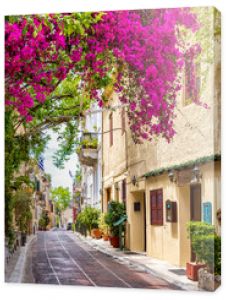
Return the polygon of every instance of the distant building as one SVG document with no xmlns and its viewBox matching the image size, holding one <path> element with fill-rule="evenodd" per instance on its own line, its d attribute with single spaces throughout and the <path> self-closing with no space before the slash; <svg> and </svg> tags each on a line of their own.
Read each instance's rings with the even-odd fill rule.
<svg viewBox="0 0 226 300">
<path fill-rule="evenodd" d="M 55 217 L 55 213 L 54 204 L 51 198 L 50 192 L 51 188 L 51 180 L 48 175 L 44 172 L 43 161 L 41 168 L 39 164 L 38 164 L 33 167 L 33 171 L 31 175 L 31 180 L 33 180 L 35 187 L 35 189 L 33 197 L 33 222 L 32 229 L 33 227 L 33 232 L 37 230 L 39 227 L 39 221 L 43 212 L 44 212 L 48 215 L 50 222 L 47 228 L 49 228 L 54 227 L 56 222 Z"/>
<path fill-rule="evenodd" d="M 77 151 L 81 167 L 81 209 L 89 205 L 96 208 L 101 209 L 102 178 L 102 121 L 101 112 L 97 112 L 98 107 L 95 103 L 90 110 L 90 114 L 86 115 L 84 124 L 81 128 L 83 132 L 81 136 L 81 147 Z"/>
</svg>

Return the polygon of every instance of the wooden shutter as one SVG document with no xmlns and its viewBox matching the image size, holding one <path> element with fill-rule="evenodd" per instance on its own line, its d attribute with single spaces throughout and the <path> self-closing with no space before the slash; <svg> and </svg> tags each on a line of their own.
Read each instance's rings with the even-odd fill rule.
<svg viewBox="0 0 226 300">
<path fill-rule="evenodd" d="M 125 178 L 122 182 L 122 198 L 123 202 L 126 202 L 126 180 Z"/>
<path fill-rule="evenodd" d="M 150 199 L 151 217 L 151 225 L 163 225 L 163 190 L 161 189 L 157 190 L 155 190 L 150 192 Z"/>
<path fill-rule="evenodd" d="M 110 140 L 110 146 L 114 145 L 113 144 L 113 114 L 111 113 L 109 117 L 109 126 Z"/>
</svg>

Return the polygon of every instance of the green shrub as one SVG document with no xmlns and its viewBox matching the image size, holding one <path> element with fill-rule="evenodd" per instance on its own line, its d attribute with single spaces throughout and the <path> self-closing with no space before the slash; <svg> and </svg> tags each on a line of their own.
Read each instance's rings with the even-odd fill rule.
<svg viewBox="0 0 226 300">
<path fill-rule="evenodd" d="M 107 225 L 108 225 L 112 236 L 119 236 L 119 226 L 114 226 L 114 223 L 118 221 L 121 217 L 126 216 L 125 205 L 116 201 L 110 201 L 109 204 L 108 211 L 105 216 L 105 221 Z M 123 227 L 123 232 L 125 229 L 123 225 Z"/>
<path fill-rule="evenodd" d="M 98 221 L 98 226 L 101 231 L 105 234 L 108 234 L 108 225 L 105 221 L 106 213 L 101 213 L 101 214 Z"/>
<path fill-rule="evenodd" d="M 221 275 L 221 237 L 216 235 L 215 234 L 214 249 L 214 259 L 215 257 L 214 266 L 214 273 L 217 275 Z"/>
<path fill-rule="evenodd" d="M 72 223 L 72 230 L 74 233 L 76 228 L 75 223 Z"/>
<path fill-rule="evenodd" d="M 188 223 L 187 228 L 188 232 L 191 242 L 192 249 L 196 256 L 196 261 L 206 264 L 209 271 L 219 274 L 221 269 L 221 238 L 215 234 L 215 226 L 202 222 L 195 222 L 193 221 Z"/>
<path fill-rule="evenodd" d="M 29 232 L 29 226 L 32 219 L 32 214 L 31 210 L 32 206 L 32 193 L 27 191 L 23 189 L 24 190 L 21 189 L 16 192 L 13 199 L 14 199 L 14 203 L 15 219 L 17 225 L 19 229 L 19 231 L 26 233 Z"/>
<path fill-rule="evenodd" d="M 43 212 L 39 220 L 39 226 L 40 228 L 45 230 L 48 225 L 50 221 L 50 220 L 46 212 Z"/>
<path fill-rule="evenodd" d="M 87 206 L 82 212 L 78 214 L 77 218 L 76 223 L 78 227 L 84 226 L 88 229 L 89 233 L 90 235 L 93 228 L 98 228 L 98 221 L 100 214 L 100 210 L 97 209 L 90 206 Z"/>
</svg>

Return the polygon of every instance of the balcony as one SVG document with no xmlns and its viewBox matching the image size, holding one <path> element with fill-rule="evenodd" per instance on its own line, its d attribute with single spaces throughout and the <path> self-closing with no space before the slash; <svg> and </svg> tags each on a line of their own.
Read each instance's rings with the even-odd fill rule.
<svg viewBox="0 0 226 300">
<path fill-rule="evenodd" d="M 83 134 L 80 140 L 80 145 L 77 149 L 77 153 L 81 164 L 88 166 L 93 166 L 96 164 L 98 156 L 98 150 L 97 152 L 98 144 L 97 134 L 89 133 L 83 133 Z"/>
</svg>

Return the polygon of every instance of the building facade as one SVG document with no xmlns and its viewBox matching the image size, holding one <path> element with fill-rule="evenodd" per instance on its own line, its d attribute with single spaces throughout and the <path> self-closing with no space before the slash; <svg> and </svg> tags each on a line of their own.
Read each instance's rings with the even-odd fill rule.
<svg viewBox="0 0 226 300">
<path fill-rule="evenodd" d="M 48 230 L 56 225 L 55 213 L 55 209 L 53 201 L 51 200 L 51 196 L 50 192 L 51 188 L 51 181 L 47 174 L 42 170 L 37 166 L 33 167 L 33 168 L 33 173 L 32 178 L 34 182 L 35 186 L 35 190 L 33 196 L 33 223 L 32 227 L 34 233 L 39 227 L 39 221 L 43 213 L 47 214 L 49 218 L 49 223 L 47 227 Z"/>
<path fill-rule="evenodd" d="M 200 62 L 200 72 L 196 73 L 201 101 L 207 104 L 208 109 L 194 103 L 192 97 L 187 88 L 190 67 L 186 64 L 182 80 L 183 87 L 177 97 L 176 117 L 174 122 L 176 134 L 170 144 L 161 137 L 152 142 L 145 142 L 141 144 L 134 144 L 129 128 L 124 108 L 103 112 L 103 211 L 107 212 L 107 205 L 110 200 L 117 200 L 121 202 L 125 202 L 128 219 L 126 226 L 126 247 L 132 251 L 145 252 L 152 257 L 163 260 L 178 266 L 185 266 L 186 262 L 193 259 L 190 242 L 187 232 L 187 222 L 192 221 L 203 221 L 216 226 L 216 232 L 221 232 L 217 219 L 217 212 L 220 208 L 221 175 L 220 118 L 220 42 L 210 34 L 214 44 L 215 56 L 212 62 Z M 117 106 L 119 102 L 117 95 L 113 94 L 110 101 L 111 106 Z M 205 80 L 202 74 L 205 70 Z"/>
<path fill-rule="evenodd" d="M 102 182 L 102 123 L 102 119 L 101 112 L 98 112 L 97 104 L 91 107 L 90 113 L 86 113 L 85 121 L 82 127 L 81 144 L 80 148 L 78 152 L 78 156 L 81 167 L 81 211 L 85 207 L 89 205 L 96 208 L 101 209 Z"/>
</svg>

